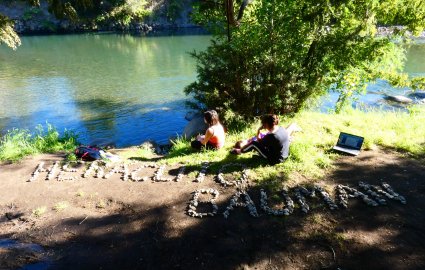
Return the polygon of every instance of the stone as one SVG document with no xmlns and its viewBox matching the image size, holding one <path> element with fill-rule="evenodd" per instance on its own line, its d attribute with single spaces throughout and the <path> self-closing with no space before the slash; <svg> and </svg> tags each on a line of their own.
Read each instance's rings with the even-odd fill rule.
<svg viewBox="0 0 425 270">
<path fill-rule="evenodd" d="M 193 111 L 189 111 L 191 112 L 187 112 L 185 116 L 185 118 L 187 121 L 191 121 L 192 120 L 196 117 L 202 117 L 202 114 L 199 112 Z"/>
<path fill-rule="evenodd" d="M 387 100 L 395 102 L 402 103 L 406 104 L 413 103 L 413 100 L 410 98 L 404 96 L 398 95 L 393 96 L 389 95 L 388 95 L 383 98 L 386 100 Z"/>
<path fill-rule="evenodd" d="M 208 126 L 204 121 L 204 120 L 203 116 L 199 116 L 194 118 L 185 126 L 182 136 L 185 138 L 190 138 L 199 134 L 205 134 L 206 129 L 207 131 Z"/>
<path fill-rule="evenodd" d="M 425 91 L 415 91 L 408 94 L 408 96 L 409 98 L 416 99 L 420 100 L 425 99 Z"/>
</svg>

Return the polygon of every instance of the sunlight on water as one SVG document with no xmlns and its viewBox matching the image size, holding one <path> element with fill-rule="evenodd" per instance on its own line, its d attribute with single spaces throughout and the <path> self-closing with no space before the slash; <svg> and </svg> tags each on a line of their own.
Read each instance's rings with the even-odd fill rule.
<svg viewBox="0 0 425 270">
<path fill-rule="evenodd" d="M 140 37 L 128 35 L 106 34 L 84 34 L 82 35 L 44 36 L 22 37 L 22 46 L 15 52 L 0 45 L 0 134 L 14 127 L 33 129 L 38 124 L 51 123 L 61 131 L 65 128 L 75 130 L 80 134 L 82 142 L 101 145 L 112 144 L 119 146 L 137 145 L 150 138 L 164 144 L 171 137 L 181 133 L 186 123 L 184 116 L 187 110 L 184 105 L 187 98 L 183 92 L 184 87 L 196 79 L 195 61 L 189 56 L 188 52 L 205 49 L 210 41 L 210 36 L 184 36 Z M 425 75 L 425 43 L 418 43 L 409 49 L 406 71 L 413 75 Z M 394 89 L 382 80 L 368 87 L 368 95 L 360 97 L 360 101 L 368 105 L 379 105 L 383 93 L 404 94 L 408 89 Z M 330 101 L 324 103 L 322 109 L 331 108 L 337 97 L 330 94 Z"/>
<path fill-rule="evenodd" d="M 164 142 L 181 131 L 186 123 L 184 116 L 186 112 L 184 105 L 186 97 L 183 92 L 184 87 L 196 79 L 195 63 L 188 53 L 194 50 L 202 50 L 206 48 L 210 38 L 206 36 L 139 37 L 127 35 L 103 34 L 80 35 L 27 37 L 22 38 L 22 46 L 15 52 L 4 47 L 0 47 L 0 128 L 2 132 L 13 127 L 33 129 L 37 124 L 43 124 L 47 121 L 62 130 L 66 128 L 78 131 L 82 136 L 83 142 L 95 144 L 114 144 L 121 146 L 138 144 L 148 139 Z"/>
</svg>

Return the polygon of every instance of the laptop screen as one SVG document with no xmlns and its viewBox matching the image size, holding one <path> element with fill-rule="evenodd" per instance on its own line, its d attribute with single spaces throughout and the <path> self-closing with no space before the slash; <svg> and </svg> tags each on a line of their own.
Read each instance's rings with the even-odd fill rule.
<svg viewBox="0 0 425 270">
<path fill-rule="evenodd" d="M 341 131 L 338 141 L 337 146 L 345 147 L 353 149 L 360 150 L 361 147 L 363 143 L 364 139 L 363 137 L 357 136 L 350 134 L 342 132 Z"/>
</svg>

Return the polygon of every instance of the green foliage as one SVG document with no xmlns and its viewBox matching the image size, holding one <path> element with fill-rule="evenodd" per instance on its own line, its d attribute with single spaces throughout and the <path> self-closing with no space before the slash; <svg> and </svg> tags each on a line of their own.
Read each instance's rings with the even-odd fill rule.
<svg viewBox="0 0 425 270">
<path fill-rule="evenodd" d="M 30 8 L 24 12 L 23 17 L 24 20 L 29 20 L 33 19 L 33 18 L 41 13 L 41 9 L 40 9 L 36 7 L 32 7 Z"/>
<path fill-rule="evenodd" d="M 179 18 L 183 9 L 187 2 L 187 0 L 170 0 L 166 1 L 166 14 L 167 18 L 171 21 L 174 21 Z"/>
<path fill-rule="evenodd" d="M 60 19 L 68 19 L 72 21 L 77 21 L 79 17 L 79 14 L 84 14 L 84 12 L 97 12 L 99 5 L 101 1 L 95 0 L 48 0 L 49 6 L 49 12 L 50 12 Z"/>
<path fill-rule="evenodd" d="M 105 12 L 97 17 L 97 22 L 102 23 L 110 21 L 117 22 L 123 26 L 127 26 L 133 21 L 139 21 L 150 15 L 151 11 L 146 8 L 148 3 L 144 0 L 126 0 L 120 4 L 115 7 L 110 11 Z"/>
<path fill-rule="evenodd" d="M 375 0 L 356 1 L 348 0 L 336 1 L 322 0 L 312 1 L 272 0 L 264 1 L 256 0 L 247 10 L 240 27 L 231 27 L 231 41 L 224 38 L 226 31 L 225 14 L 221 2 L 214 1 L 197 5 L 195 19 L 217 29 L 215 38 L 212 44 L 205 52 L 193 53 L 198 63 L 198 79 L 184 90 L 188 94 L 192 94 L 197 102 L 190 105 L 220 109 L 222 115 L 237 115 L 247 118 L 265 113 L 275 113 L 280 114 L 299 111 L 315 98 L 322 95 L 331 89 L 339 92 L 341 96 L 337 109 L 340 110 L 353 94 L 364 91 L 366 84 L 379 78 L 386 79 L 397 86 L 418 86 L 405 75 L 400 73 L 404 62 L 405 46 L 405 31 L 399 31 L 388 37 L 376 36 L 378 22 L 393 23 L 402 23 L 406 30 L 411 30 L 417 33 L 425 26 L 423 9 L 425 4 L 422 0 L 379 1 Z M 415 82 L 423 82 L 423 78 Z M 397 43 L 392 42 L 397 39 Z"/>
<path fill-rule="evenodd" d="M 333 162 L 339 155 L 330 150 L 335 144 L 339 134 L 342 131 L 363 136 L 365 140 L 363 147 L 363 152 L 378 147 L 393 150 L 411 157 L 425 160 L 425 144 L 423 140 L 425 136 L 425 109 L 421 107 L 410 108 L 411 113 L 399 112 L 372 111 L 366 112 L 351 109 L 345 110 L 338 114 L 327 114 L 310 111 L 303 111 L 294 117 L 281 117 L 281 122 L 284 127 L 295 121 L 303 130 L 293 136 L 290 148 L 290 156 L 284 163 L 272 166 L 267 165 L 261 157 L 252 158 L 253 154 L 249 153 L 235 156 L 229 153 L 236 141 L 254 136 L 259 123 L 255 122 L 239 130 L 234 130 L 226 136 L 226 143 L 224 148 L 217 151 L 206 151 L 196 152 L 191 150 L 189 141 L 178 139 L 172 148 L 170 153 L 166 158 L 166 162 L 171 164 L 180 163 L 185 163 L 189 165 L 197 165 L 202 161 L 207 161 L 219 164 L 211 168 L 214 173 L 220 164 L 235 162 L 245 164 L 252 168 L 252 179 L 262 180 L 281 177 L 291 179 L 297 178 L 292 176 L 301 174 L 308 178 L 314 178 L 321 177 L 327 170 L 333 166 Z"/>
<path fill-rule="evenodd" d="M 13 23 L 9 19 L 4 16 L 0 14 L 0 44 L 4 43 L 5 44 L 15 50 L 17 47 L 21 45 L 21 41 L 16 33 L 13 28 Z"/>
<path fill-rule="evenodd" d="M 55 128 L 48 124 L 46 132 L 41 125 L 38 126 L 35 134 L 33 136 L 28 130 L 14 129 L 6 133 L 0 140 L 0 161 L 17 161 L 28 155 L 43 153 L 52 153 L 60 151 L 73 151 L 78 144 L 76 135 L 72 132 L 65 130 L 64 134 L 61 136 Z"/>
</svg>

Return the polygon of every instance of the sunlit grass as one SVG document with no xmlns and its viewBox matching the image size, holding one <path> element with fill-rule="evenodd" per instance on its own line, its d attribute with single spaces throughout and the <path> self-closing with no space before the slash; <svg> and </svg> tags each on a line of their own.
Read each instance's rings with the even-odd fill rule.
<svg viewBox="0 0 425 270">
<path fill-rule="evenodd" d="M 290 156 L 284 163 L 269 167 L 260 157 L 252 158 L 253 154 L 249 153 L 238 156 L 234 156 L 229 153 L 236 141 L 253 136 L 259 124 L 255 123 L 238 131 L 231 131 L 227 134 L 225 147 L 217 151 L 207 151 L 195 152 L 190 149 L 190 142 L 183 139 L 176 139 L 170 153 L 165 162 L 172 164 L 181 162 L 190 165 L 196 165 L 204 161 L 216 163 L 210 169 L 215 172 L 223 163 L 235 162 L 247 164 L 252 170 L 253 178 L 260 181 L 264 179 L 274 179 L 284 177 L 288 177 L 292 174 L 297 173 L 307 178 L 318 179 L 323 176 L 327 169 L 332 168 L 333 160 L 340 155 L 330 150 L 335 145 L 340 131 L 358 135 L 366 138 L 362 150 L 368 150 L 381 147 L 397 151 L 414 158 L 421 158 L 425 156 L 425 111 L 422 107 L 412 108 L 411 113 L 396 111 L 398 112 L 348 110 L 339 114 L 326 114 L 318 112 L 306 111 L 300 113 L 294 117 L 281 117 L 281 123 L 284 127 L 295 121 L 304 131 L 294 134 L 290 149 Z"/>
<path fill-rule="evenodd" d="M 7 132 L 0 140 L 0 161 L 17 161 L 26 156 L 42 153 L 54 153 L 60 151 L 65 151 L 69 152 L 75 149 L 78 143 L 77 140 L 77 136 L 73 133 L 69 131 L 65 131 L 63 135 L 60 135 L 58 131 L 48 123 L 46 131 L 42 126 L 38 126 L 35 134 L 31 134 L 28 130 L 18 129 L 14 129 Z"/>
<path fill-rule="evenodd" d="M 33 210 L 32 212 L 34 216 L 38 218 L 45 214 L 47 211 L 47 207 L 43 206 L 41 207 L 39 207 Z"/>
<path fill-rule="evenodd" d="M 59 202 L 53 206 L 53 210 L 57 211 L 55 212 L 60 212 L 64 210 L 69 207 L 69 203 L 65 201 L 61 202 Z"/>
</svg>

